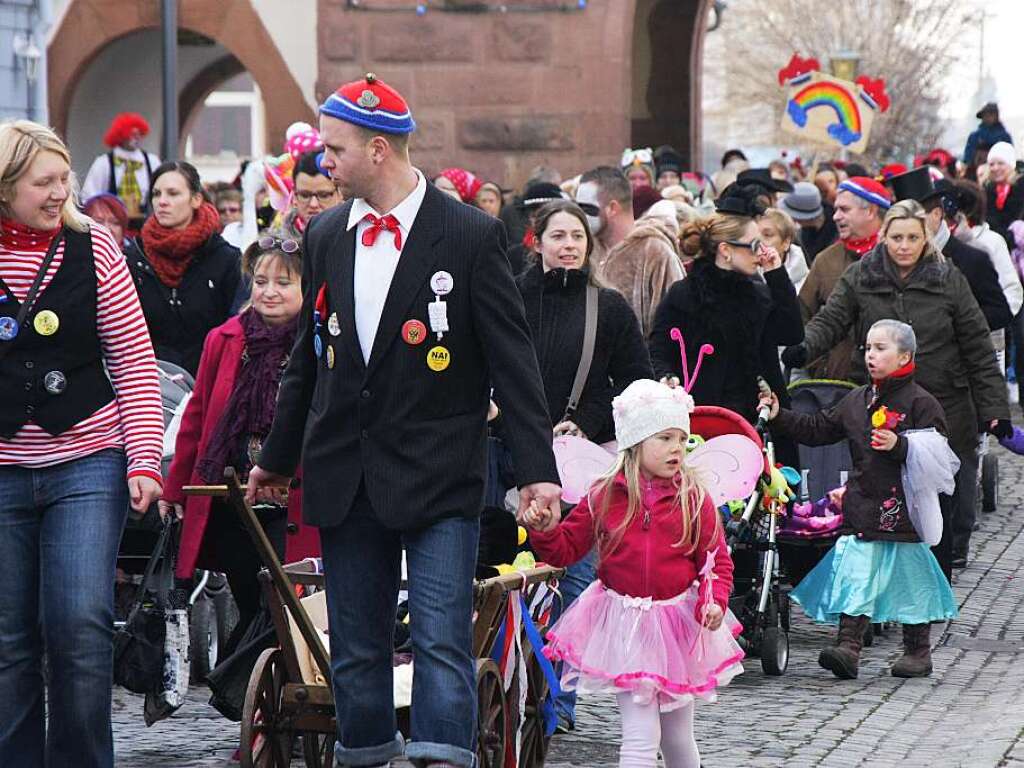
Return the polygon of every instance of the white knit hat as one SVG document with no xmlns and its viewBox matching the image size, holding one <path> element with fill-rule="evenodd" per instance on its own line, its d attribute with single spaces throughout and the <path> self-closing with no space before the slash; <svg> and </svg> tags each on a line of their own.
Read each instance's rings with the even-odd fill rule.
<svg viewBox="0 0 1024 768">
<path fill-rule="evenodd" d="M 1013 145 L 1004 141 L 996 143 L 991 147 L 987 156 L 987 162 L 995 159 L 1000 160 L 1012 168 L 1016 162 L 1016 153 Z"/>
<path fill-rule="evenodd" d="M 612 406 L 617 444 L 620 451 L 629 448 L 666 429 L 679 428 L 689 435 L 690 421 L 689 415 L 694 406 L 691 396 L 681 387 L 672 388 L 650 379 L 641 379 L 633 382 L 618 396 L 613 399 Z"/>
</svg>

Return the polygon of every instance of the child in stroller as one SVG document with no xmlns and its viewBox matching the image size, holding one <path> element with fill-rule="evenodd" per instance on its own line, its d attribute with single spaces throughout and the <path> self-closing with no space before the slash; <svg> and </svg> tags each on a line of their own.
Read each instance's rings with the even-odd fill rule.
<svg viewBox="0 0 1024 768">
<path fill-rule="evenodd" d="M 856 678 L 864 635 L 869 621 L 902 623 L 904 654 L 890 670 L 897 677 L 928 676 L 932 671 L 929 634 L 931 621 L 954 618 L 958 612 L 950 587 L 927 543 L 937 543 L 938 492 L 950 492 L 958 463 L 945 441 L 945 418 L 939 402 L 913 381 L 916 340 L 912 327 L 896 320 L 880 320 L 868 332 L 865 349 L 866 365 L 874 383 L 853 389 L 836 407 L 811 416 L 780 409 L 775 394 L 762 395 L 762 405 L 769 406 L 774 428 L 808 445 L 833 443 L 845 436 L 850 442 L 853 465 L 843 503 L 844 524 L 835 546 L 790 595 L 818 623 L 839 623 L 838 645 L 821 650 L 818 663 L 842 679 Z"/>
</svg>

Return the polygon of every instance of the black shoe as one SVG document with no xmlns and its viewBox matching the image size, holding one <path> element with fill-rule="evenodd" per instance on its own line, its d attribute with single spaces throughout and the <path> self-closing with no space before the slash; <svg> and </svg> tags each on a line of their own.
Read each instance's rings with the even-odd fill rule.
<svg viewBox="0 0 1024 768">
<path fill-rule="evenodd" d="M 954 569 L 962 569 L 966 568 L 968 560 L 966 553 L 954 553 L 951 562 L 951 567 Z"/>
</svg>

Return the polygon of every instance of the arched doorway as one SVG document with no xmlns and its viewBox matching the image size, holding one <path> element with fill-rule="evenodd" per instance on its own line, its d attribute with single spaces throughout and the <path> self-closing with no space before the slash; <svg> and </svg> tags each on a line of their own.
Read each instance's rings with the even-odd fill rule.
<svg viewBox="0 0 1024 768">
<path fill-rule="evenodd" d="M 150 68 L 159 68 L 159 13 L 158 4 L 147 0 L 123 0 L 117 3 L 96 3 L 85 0 L 71 0 L 48 47 L 48 75 L 51 123 L 69 142 L 77 169 L 102 150 L 102 133 L 113 114 L 128 109 L 145 113 L 153 126 L 152 147 L 159 147 L 160 89 L 152 85 Z M 194 108 L 225 76 L 216 69 L 231 57 L 250 74 L 264 97 L 267 117 L 265 128 L 266 146 L 278 146 L 288 125 L 297 120 L 314 121 L 314 112 L 250 0 L 227 0 L 217 3 L 183 3 L 179 16 L 179 76 L 182 120 L 187 121 Z M 102 98 L 89 100 L 78 96 L 82 88 L 102 93 Z"/>
<path fill-rule="evenodd" d="M 712 0 L 636 0 L 633 30 L 631 127 L 631 146 L 638 147 L 670 144 L 680 151 L 690 168 L 698 169 L 701 161 L 701 78 L 703 41 Z"/>
</svg>

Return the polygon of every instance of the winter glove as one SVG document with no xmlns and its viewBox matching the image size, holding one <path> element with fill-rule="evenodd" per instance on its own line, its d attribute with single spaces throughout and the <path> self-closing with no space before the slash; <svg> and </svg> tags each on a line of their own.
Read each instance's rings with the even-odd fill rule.
<svg viewBox="0 0 1024 768">
<path fill-rule="evenodd" d="M 782 353 L 781 358 L 783 363 L 790 368 L 802 368 L 806 365 L 808 356 L 806 347 L 802 344 L 787 347 Z"/>
<path fill-rule="evenodd" d="M 1013 437 L 1014 431 L 1012 424 L 1009 419 L 999 419 L 993 428 L 990 422 L 982 424 L 982 432 L 988 432 L 1001 440 Z"/>
</svg>

